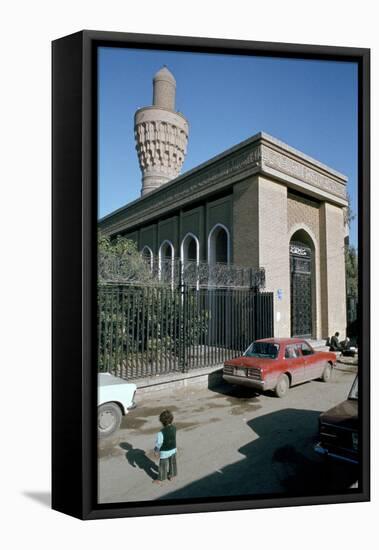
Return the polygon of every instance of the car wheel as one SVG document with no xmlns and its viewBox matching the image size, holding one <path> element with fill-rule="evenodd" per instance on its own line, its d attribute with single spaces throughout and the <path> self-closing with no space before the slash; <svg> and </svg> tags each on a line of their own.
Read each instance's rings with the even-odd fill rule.
<svg viewBox="0 0 379 550">
<path fill-rule="evenodd" d="M 281 398 L 282 397 L 286 394 L 289 388 L 289 379 L 287 375 L 286 374 L 282 374 L 279 378 L 276 386 L 274 391 L 276 396 Z"/>
<path fill-rule="evenodd" d="M 321 378 L 323 382 L 329 382 L 331 378 L 332 372 L 332 368 L 330 364 L 327 364 L 325 367 Z"/>
<path fill-rule="evenodd" d="M 98 434 L 100 438 L 108 437 L 118 430 L 120 426 L 122 418 L 122 413 L 120 407 L 115 403 L 106 403 L 98 406 Z"/>
</svg>

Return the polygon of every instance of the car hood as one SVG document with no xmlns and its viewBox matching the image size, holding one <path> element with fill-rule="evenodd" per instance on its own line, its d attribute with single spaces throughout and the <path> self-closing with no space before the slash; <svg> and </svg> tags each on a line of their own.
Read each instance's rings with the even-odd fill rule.
<svg viewBox="0 0 379 550">
<path fill-rule="evenodd" d="M 324 423 L 333 424 L 337 426 L 344 427 L 353 427 L 358 425 L 358 400 L 348 399 L 334 407 L 325 412 L 320 415 L 320 421 Z"/>
<path fill-rule="evenodd" d="M 225 361 L 225 365 L 228 365 L 236 367 L 255 368 L 259 368 L 263 369 L 271 366 L 276 363 L 277 359 L 264 359 L 252 357 L 241 356 L 240 357 Z"/>
</svg>

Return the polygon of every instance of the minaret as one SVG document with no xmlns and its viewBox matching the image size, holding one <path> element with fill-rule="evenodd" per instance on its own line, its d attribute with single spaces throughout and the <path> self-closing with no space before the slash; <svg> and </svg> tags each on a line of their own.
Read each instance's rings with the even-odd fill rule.
<svg viewBox="0 0 379 550">
<path fill-rule="evenodd" d="M 153 81 L 153 105 L 139 109 L 135 114 L 135 123 L 134 127 L 137 151 L 142 175 L 142 184 L 141 195 L 144 195 L 179 175 L 186 154 L 189 128 L 186 118 L 180 113 L 175 111 L 176 81 L 171 72 L 165 66 L 155 74 Z"/>
</svg>

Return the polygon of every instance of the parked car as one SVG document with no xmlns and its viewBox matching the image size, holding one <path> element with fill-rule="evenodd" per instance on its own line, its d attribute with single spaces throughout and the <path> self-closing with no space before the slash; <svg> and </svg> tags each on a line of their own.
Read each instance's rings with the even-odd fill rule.
<svg viewBox="0 0 379 550">
<path fill-rule="evenodd" d="M 254 341 L 243 355 L 234 359 L 225 361 L 223 371 L 223 378 L 230 383 L 254 388 L 261 391 L 273 390 L 278 397 L 283 397 L 287 392 L 288 388 L 306 381 L 320 378 L 325 382 L 329 381 L 336 362 L 336 353 L 315 351 L 307 341 L 299 338 L 270 338 Z"/>
<path fill-rule="evenodd" d="M 100 373 L 98 376 L 98 434 L 101 439 L 109 436 L 119 429 L 121 423 L 122 417 L 128 413 L 128 411 L 136 407 L 135 401 L 136 385 L 116 377 L 108 373 Z"/>
<path fill-rule="evenodd" d="M 353 384 L 347 399 L 336 406 L 321 414 L 319 418 L 319 441 L 315 447 L 315 451 L 325 456 L 349 462 L 354 464 L 358 464 L 358 451 L 359 447 L 358 440 L 358 377 L 356 377 Z"/>
</svg>

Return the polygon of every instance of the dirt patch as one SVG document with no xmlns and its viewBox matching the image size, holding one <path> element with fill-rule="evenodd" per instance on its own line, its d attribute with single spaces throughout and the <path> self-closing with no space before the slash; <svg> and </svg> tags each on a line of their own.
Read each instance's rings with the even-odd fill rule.
<svg viewBox="0 0 379 550">
<path fill-rule="evenodd" d="M 175 422 L 175 426 L 177 427 L 177 430 L 189 431 L 199 426 L 201 424 L 198 422 Z"/>
<path fill-rule="evenodd" d="M 123 419 L 120 427 L 121 429 L 134 430 L 140 430 L 142 427 L 147 421 L 146 419 L 135 417 L 134 418 L 130 415 L 126 415 Z"/>
<path fill-rule="evenodd" d="M 227 402 L 233 405 L 245 403 L 259 403 L 259 399 L 257 397 L 253 396 L 248 396 L 244 395 L 240 396 L 232 396 L 232 395 L 226 397 Z"/>
<path fill-rule="evenodd" d="M 230 414 L 234 415 L 238 415 L 251 412 L 254 412 L 262 408 L 259 398 L 256 397 L 255 394 L 252 396 L 244 392 L 242 393 L 237 393 L 237 395 L 230 395 L 226 397 L 227 404 L 230 408 Z"/>
<path fill-rule="evenodd" d="M 207 407 L 204 408 L 204 410 L 209 409 L 220 409 L 229 406 L 229 404 L 228 403 L 220 404 L 213 403 L 209 403 Z"/>
<path fill-rule="evenodd" d="M 230 414 L 238 415 L 259 410 L 262 406 L 260 402 L 260 394 L 257 393 L 246 388 L 229 386 L 222 386 L 219 393 L 204 398 L 206 401 L 206 405 L 194 409 L 193 412 L 203 412 L 212 409 L 219 409 L 230 408 Z"/>
<path fill-rule="evenodd" d="M 159 416 L 165 408 L 169 408 L 170 411 L 174 412 L 178 410 L 178 406 L 172 406 L 166 407 L 162 406 L 156 407 L 140 406 L 133 410 L 128 413 L 123 419 L 121 425 L 121 429 L 134 430 L 139 430 L 143 433 L 152 433 L 158 429 L 154 428 L 153 431 L 149 430 L 144 431 L 142 428 L 147 423 L 149 419 L 153 418 L 157 418 L 157 423 L 159 423 Z"/>
<path fill-rule="evenodd" d="M 98 458 L 103 458 L 108 459 L 121 456 L 125 453 L 123 451 L 119 446 L 119 441 L 113 441 L 112 443 L 108 442 L 104 445 L 99 445 L 98 450 Z"/>
<path fill-rule="evenodd" d="M 166 403 L 157 407 L 150 407 L 142 405 L 143 406 L 137 406 L 137 408 L 129 412 L 127 416 L 134 417 L 141 417 L 145 418 L 156 417 L 158 418 L 160 414 L 163 410 L 168 409 L 173 412 L 178 410 L 177 406 L 167 404 L 167 399 Z"/>
<path fill-rule="evenodd" d="M 240 415 L 244 413 L 254 412 L 262 408 L 262 405 L 256 404 L 249 403 L 245 404 L 241 404 L 233 406 L 230 411 L 230 414 L 235 415 Z"/>
</svg>

